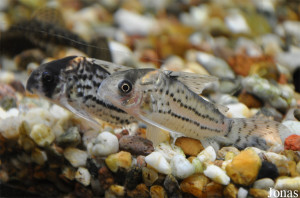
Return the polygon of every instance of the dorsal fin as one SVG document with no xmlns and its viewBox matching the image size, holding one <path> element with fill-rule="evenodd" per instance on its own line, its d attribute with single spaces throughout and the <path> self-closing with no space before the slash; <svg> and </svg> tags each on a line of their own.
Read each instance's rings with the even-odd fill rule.
<svg viewBox="0 0 300 198">
<path fill-rule="evenodd" d="M 120 65 L 113 63 L 105 61 L 92 58 L 88 58 L 88 61 L 90 61 L 97 65 L 101 66 L 104 69 L 111 74 L 115 72 L 122 71 L 130 69 L 132 69 L 131 67 L 127 67 L 127 66 Z"/>
<path fill-rule="evenodd" d="M 165 70 L 163 73 L 170 78 L 171 78 L 175 79 L 179 81 L 189 88 L 189 89 L 197 94 L 201 94 L 204 89 L 209 85 L 218 81 L 218 78 L 213 76 L 197 74 L 185 72 L 177 72 Z"/>
</svg>

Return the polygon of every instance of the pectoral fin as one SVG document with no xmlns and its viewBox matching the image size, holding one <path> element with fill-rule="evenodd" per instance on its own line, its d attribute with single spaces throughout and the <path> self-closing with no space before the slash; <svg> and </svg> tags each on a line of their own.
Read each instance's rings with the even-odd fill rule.
<svg viewBox="0 0 300 198">
<path fill-rule="evenodd" d="M 146 135 L 147 139 L 148 139 L 153 142 L 153 145 L 154 147 L 163 142 L 168 141 L 170 140 L 170 136 L 169 132 L 152 125 L 147 124 L 149 125 L 147 125 Z"/>
</svg>

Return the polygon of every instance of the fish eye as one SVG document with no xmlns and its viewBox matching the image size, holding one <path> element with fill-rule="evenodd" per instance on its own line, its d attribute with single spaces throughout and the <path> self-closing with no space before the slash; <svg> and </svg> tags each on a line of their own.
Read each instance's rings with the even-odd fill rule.
<svg viewBox="0 0 300 198">
<path fill-rule="evenodd" d="M 129 93 L 132 89 L 132 85 L 129 81 L 125 80 L 124 80 L 120 82 L 118 86 L 119 90 L 123 93 Z"/>
<path fill-rule="evenodd" d="M 52 75 L 48 72 L 47 71 L 42 73 L 42 78 L 43 82 L 50 83 L 54 80 Z"/>
</svg>

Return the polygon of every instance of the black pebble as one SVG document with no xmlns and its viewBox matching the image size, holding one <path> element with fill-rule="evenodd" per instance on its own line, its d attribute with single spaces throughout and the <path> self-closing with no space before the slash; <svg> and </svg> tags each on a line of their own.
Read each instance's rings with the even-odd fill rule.
<svg viewBox="0 0 300 198">
<path fill-rule="evenodd" d="M 295 89 L 296 92 L 300 93 L 300 66 L 298 67 L 297 68 L 294 72 L 293 74 L 293 78 Z"/>
<path fill-rule="evenodd" d="M 267 161 L 263 161 L 257 177 L 257 179 L 266 178 L 270 178 L 274 180 L 275 179 L 279 176 L 278 170 L 275 164 L 272 163 Z"/>
<path fill-rule="evenodd" d="M 127 189 L 132 190 L 139 184 L 142 183 L 143 178 L 142 177 L 142 169 L 139 167 L 133 167 L 135 168 L 131 168 L 127 174 L 126 173 L 125 185 Z"/>
</svg>

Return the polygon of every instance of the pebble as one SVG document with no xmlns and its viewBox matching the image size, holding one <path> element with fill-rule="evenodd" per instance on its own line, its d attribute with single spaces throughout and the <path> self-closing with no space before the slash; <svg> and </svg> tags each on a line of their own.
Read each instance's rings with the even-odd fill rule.
<svg viewBox="0 0 300 198">
<path fill-rule="evenodd" d="M 216 153 L 213 147 L 211 146 L 209 146 L 207 147 L 197 155 L 197 157 L 202 163 L 205 162 L 213 162 L 216 158 Z"/>
<path fill-rule="evenodd" d="M 234 156 L 238 155 L 240 152 L 237 148 L 233 147 L 222 147 L 221 149 L 217 151 L 217 158 L 221 159 L 225 159 L 226 154 L 229 152 L 234 154 Z"/>
<path fill-rule="evenodd" d="M 122 150 L 127 151 L 134 155 L 147 155 L 154 151 L 154 149 L 151 141 L 147 139 L 137 136 L 126 135 L 122 137 L 121 137 L 119 141 L 119 146 L 121 151 Z"/>
<path fill-rule="evenodd" d="M 125 195 L 125 188 L 126 187 L 122 186 L 119 185 L 114 184 L 109 187 L 109 191 L 113 194 L 120 197 L 124 197 Z"/>
<path fill-rule="evenodd" d="M 47 155 L 47 153 L 46 152 L 41 150 L 37 148 L 36 148 L 32 151 L 31 156 L 31 158 L 33 162 L 37 163 L 38 165 L 42 165 L 48 160 Z"/>
<path fill-rule="evenodd" d="M 159 172 L 165 174 L 170 174 L 172 172 L 170 164 L 168 162 L 163 155 L 159 152 L 155 151 L 156 152 L 153 152 L 149 155 L 145 157 L 145 160 L 147 164 L 148 164 Z"/>
<path fill-rule="evenodd" d="M 88 154 L 84 151 L 76 148 L 70 147 L 69 147 L 65 149 L 63 155 L 64 153 L 64 157 L 70 162 L 73 167 L 76 167 L 85 166 L 87 160 Z"/>
<path fill-rule="evenodd" d="M 181 198 L 182 196 L 180 190 L 180 188 L 178 182 L 175 177 L 171 175 L 167 175 L 165 178 L 164 182 L 163 183 L 165 189 L 169 197 L 176 197 Z"/>
<path fill-rule="evenodd" d="M 237 197 L 240 198 L 246 198 L 248 194 L 248 192 L 245 188 L 241 187 L 238 189 Z"/>
<path fill-rule="evenodd" d="M 234 158 L 231 163 L 229 163 L 226 167 L 226 172 L 228 176 L 232 179 L 234 183 L 247 186 L 253 183 L 255 180 L 258 174 L 259 170 L 261 166 L 261 161 L 259 157 L 256 153 L 256 152 L 251 149 L 249 149 L 243 151 L 235 157 Z"/>
<path fill-rule="evenodd" d="M 148 198 L 149 196 L 149 191 L 145 184 L 139 184 L 134 190 L 128 191 L 127 192 L 128 197 L 137 198 L 135 197 L 144 198 Z"/>
<path fill-rule="evenodd" d="M 57 144 L 61 146 L 71 146 L 76 147 L 81 141 L 81 135 L 80 137 L 79 131 L 77 127 L 69 127 L 67 131 L 58 137 L 56 139 Z"/>
<path fill-rule="evenodd" d="M 165 159 L 169 162 L 170 162 L 172 158 L 176 155 L 180 154 L 184 156 L 185 156 L 185 155 L 181 148 L 177 146 L 173 145 L 171 145 L 168 143 L 160 143 L 155 149 L 156 152 L 158 152 L 163 155 Z"/>
<path fill-rule="evenodd" d="M 206 186 L 209 182 L 209 179 L 205 176 L 201 174 L 195 174 L 183 180 L 180 185 L 180 189 L 184 192 L 189 193 L 197 197 L 204 197 L 206 188 Z"/>
<path fill-rule="evenodd" d="M 91 153 L 96 156 L 107 156 L 114 153 L 118 152 L 119 148 L 119 145 L 118 138 L 113 134 L 109 132 L 105 131 L 103 132 L 101 132 L 97 137 L 95 141 L 95 144 L 92 146 Z"/>
<path fill-rule="evenodd" d="M 262 161 L 262 165 L 261 166 L 258 174 L 257 179 L 263 178 L 267 178 L 276 179 L 279 175 L 278 170 L 275 164 L 272 163 L 267 161 Z"/>
<path fill-rule="evenodd" d="M 294 134 L 300 135 L 300 122 L 298 121 L 293 121 L 287 120 L 289 121 L 285 121 L 281 123 L 284 125 Z"/>
<path fill-rule="evenodd" d="M 146 167 L 143 167 L 142 170 L 142 174 L 143 180 L 146 185 L 146 186 L 150 186 L 158 179 L 158 175 L 157 171 L 154 170 L 154 169 Z"/>
<path fill-rule="evenodd" d="M 132 157 L 130 153 L 129 152 L 121 151 L 120 152 L 113 154 L 109 155 L 105 160 L 105 162 L 108 168 L 113 172 L 116 172 L 120 169 L 118 168 L 123 168 L 127 170 L 131 167 L 132 161 Z"/>
<path fill-rule="evenodd" d="M 261 178 L 263 179 L 256 180 L 253 185 L 253 188 L 260 189 L 269 190 L 269 188 L 273 188 L 275 183 L 274 182 L 272 179 L 268 178 Z"/>
<path fill-rule="evenodd" d="M 231 184 L 228 184 L 225 188 L 223 192 L 224 196 L 228 198 L 236 198 L 238 193 L 238 189 L 237 188 L 234 184 L 230 183 Z"/>
<path fill-rule="evenodd" d="M 47 126 L 44 124 L 35 124 L 32 128 L 32 129 L 29 136 L 33 139 L 35 143 L 42 147 L 48 146 L 49 145 L 55 140 L 55 136 L 51 128 Z"/>
<path fill-rule="evenodd" d="M 21 125 L 20 120 L 18 117 L 9 117 L 5 119 L 0 119 L 0 133 L 4 138 L 9 139 L 14 139 L 18 137 L 19 135 L 19 128 L 18 130 L 20 123 Z"/>
<path fill-rule="evenodd" d="M 180 155 L 175 155 L 172 159 L 170 163 L 172 172 L 172 176 L 173 175 L 177 178 L 182 179 L 186 178 L 193 174 L 195 172 L 195 168 L 194 167 L 184 156 Z"/>
<path fill-rule="evenodd" d="M 215 165 L 208 165 L 206 169 L 204 171 L 204 175 L 206 176 L 215 182 L 224 185 L 228 185 L 230 181 L 230 178 L 227 176 L 225 171 L 219 167 Z"/>
<path fill-rule="evenodd" d="M 167 194 L 163 187 L 159 185 L 154 185 L 152 186 L 151 186 L 150 190 L 150 194 L 151 198 L 167 198 Z"/>
<path fill-rule="evenodd" d="M 242 14 L 236 9 L 231 9 L 228 15 L 228 16 L 225 17 L 225 22 L 228 28 L 232 33 L 237 34 L 243 33 L 248 34 L 251 32 L 250 28 L 248 25 L 246 20 Z"/>
<path fill-rule="evenodd" d="M 300 191 L 300 178 L 299 176 L 297 177 L 281 177 L 277 179 L 275 185 L 275 189 L 282 190 L 296 190 Z"/>
<path fill-rule="evenodd" d="M 181 148 L 186 155 L 197 156 L 198 153 L 204 149 L 204 148 L 199 140 L 194 139 L 186 137 L 180 137 L 176 139 L 175 145 Z"/>
<path fill-rule="evenodd" d="M 126 173 L 125 184 L 126 189 L 133 190 L 138 184 L 142 183 L 143 179 L 142 170 L 142 168 L 138 167 L 133 167 Z"/>
<path fill-rule="evenodd" d="M 251 188 L 249 191 L 249 195 L 250 195 L 256 198 L 264 198 L 269 197 L 269 189 L 267 190 L 263 189 L 259 189 Z"/>
<path fill-rule="evenodd" d="M 193 167 L 194 165 L 195 173 L 203 173 L 203 168 L 204 170 L 202 162 L 196 157 L 189 157 L 188 160 L 192 163 Z"/>
<path fill-rule="evenodd" d="M 300 162 L 299 160 L 296 166 L 296 169 L 299 174 L 300 172 Z"/>
<path fill-rule="evenodd" d="M 226 106 L 230 109 L 226 112 L 226 116 L 230 118 L 248 118 L 252 116 L 252 114 L 250 110 L 245 104 L 241 103 L 238 103 L 234 104 L 230 104 Z"/>
<path fill-rule="evenodd" d="M 91 177 L 90 173 L 89 172 L 86 168 L 82 167 L 79 167 L 76 172 L 75 175 L 75 180 L 84 185 L 85 186 L 86 186 L 90 185 Z"/>
<path fill-rule="evenodd" d="M 300 135 L 290 135 L 290 136 L 286 138 L 284 144 L 284 148 L 287 150 L 300 151 Z"/>
<path fill-rule="evenodd" d="M 75 175 L 76 171 L 73 167 L 65 166 L 62 168 L 62 175 L 66 178 L 71 181 L 75 179 Z"/>
</svg>

